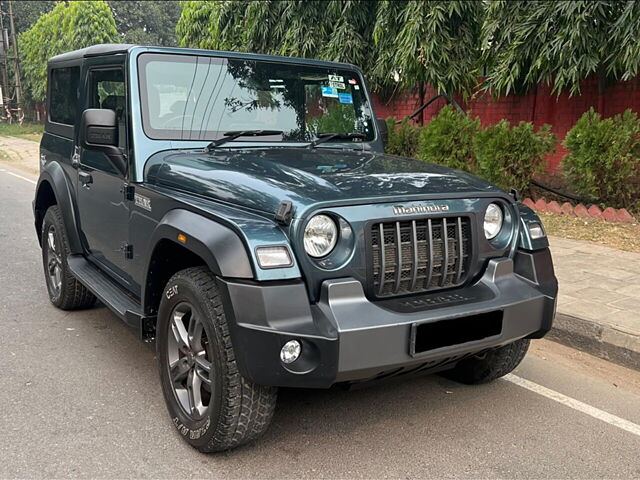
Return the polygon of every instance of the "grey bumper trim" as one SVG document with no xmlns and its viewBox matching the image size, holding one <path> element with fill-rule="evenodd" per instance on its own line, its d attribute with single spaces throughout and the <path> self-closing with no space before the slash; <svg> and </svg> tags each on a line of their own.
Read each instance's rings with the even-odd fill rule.
<svg viewBox="0 0 640 480">
<path fill-rule="evenodd" d="M 401 313 L 382 308 L 366 298 L 361 283 L 351 278 L 325 281 L 322 286 L 321 299 L 318 306 L 324 317 L 330 321 L 338 333 L 339 347 L 337 381 L 355 380 L 383 374 L 386 370 L 456 357 L 509 343 L 529 335 L 541 329 L 548 303 L 556 300 L 542 294 L 535 285 L 513 273 L 513 261 L 509 259 L 495 259 L 490 261 L 485 273 L 480 282 L 486 285 L 494 294 L 494 298 L 412 313 Z M 500 335 L 461 344 L 441 348 L 413 356 L 410 352 L 411 327 L 415 324 L 478 314 L 501 309 L 504 313 L 502 331 Z"/>
</svg>

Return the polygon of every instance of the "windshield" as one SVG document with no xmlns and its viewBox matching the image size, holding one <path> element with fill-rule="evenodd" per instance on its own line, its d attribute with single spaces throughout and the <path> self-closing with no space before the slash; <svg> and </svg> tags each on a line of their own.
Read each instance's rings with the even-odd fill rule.
<svg viewBox="0 0 640 480">
<path fill-rule="evenodd" d="M 260 138 L 239 138 L 240 141 L 309 141 L 324 133 L 360 133 L 365 137 L 347 141 L 371 141 L 375 137 L 372 116 L 361 79 L 357 72 L 350 70 L 293 64 L 216 57 L 167 54 L 144 54 L 139 57 L 140 90 L 144 132 L 151 138 L 173 140 L 214 140 L 222 137 L 225 132 L 245 130 L 278 130 L 284 133 Z"/>
</svg>

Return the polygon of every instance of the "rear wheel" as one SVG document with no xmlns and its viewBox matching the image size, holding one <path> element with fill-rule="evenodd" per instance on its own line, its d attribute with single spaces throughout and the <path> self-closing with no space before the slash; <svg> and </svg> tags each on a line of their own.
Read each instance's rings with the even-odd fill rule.
<svg viewBox="0 0 640 480">
<path fill-rule="evenodd" d="M 96 297 L 71 274 L 67 262 L 67 258 L 70 253 L 70 249 L 62 215 L 57 205 L 53 205 L 46 211 L 42 225 L 41 238 L 43 263 L 46 282 L 50 300 L 55 306 L 64 310 L 71 310 L 89 308 L 95 303 Z"/>
<path fill-rule="evenodd" d="M 451 370 L 443 373 L 444 376 L 456 381 L 467 384 L 477 384 L 490 382 L 511 372 L 521 363 L 529 347 L 530 339 L 522 339 L 488 352 L 479 357 L 477 356 L 462 360 Z"/>
<path fill-rule="evenodd" d="M 227 322 L 214 276 L 205 267 L 194 267 L 179 272 L 170 279 L 163 295 L 158 314 L 157 343 L 162 389 L 172 421 L 184 439 L 200 451 L 207 452 L 227 450 L 254 440 L 265 432 L 271 420 L 275 408 L 277 392 L 275 388 L 256 385 L 243 378 L 238 370 Z"/>
</svg>

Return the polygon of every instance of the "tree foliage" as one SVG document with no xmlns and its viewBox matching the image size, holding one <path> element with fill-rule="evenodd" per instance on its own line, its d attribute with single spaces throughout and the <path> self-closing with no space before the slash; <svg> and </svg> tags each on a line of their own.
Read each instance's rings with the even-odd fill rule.
<svg viewBox="0 0 640 480">
<path fill-rule="evenodd" d="M 431 84 L 437 92 L 451 94 L 457 91 L 466 94 L 470 93 L 476 84 L 479 71 L 479 38 L 484 10 L 483 2 L 454 1 L 444 2 L 427 2 L 419 1 L 401 2 L 389 0 L 380 3 L 373 35 L 378 57 L 373 72 L 377 78 L 382 80 L 396 73 L 401 87 L 408 87 L 420 82 Z"/>
<path fill-rule="evenodd" d="M 184 1 L 182 14 L 177 27 L 179 43 L 184 46 L 254 52 L 278 55 L 316 58 L 353 63 L 363 67 L 375 85 L 394 85 L 394 78 L 398 77 L 403 85 L 412 85 L 420 81 L 429 82 L 439 91 L 450 93 L 457 91 L 469 92 L 477 74 L 479 51 L 477 46 L 483 7 L 481 3 L 460 1 L 444 2 L 424 2 L 415 0 L 406 2 L 382 1 L 359 2 L 354 0 L 318 1 L 291 0 L 287 1 L 264 0 L 253 2 Z"/>
<path fill-rule="evenodd" d="M 12 10 L 14 17 L 14 22 L 17 34 L 24 32 L 29 28 L 37 21 L 39 17 L 53 9 L 56 3 L 50 0 L 46 1 L 39 0 L 37 1 L 13 1 L 12 6 Z M 2 2 L 2 10 L 4 13 L 8 13 L 8 2 Z M 8 26 L 5 22 L 5 28 Z"/>
<path fill-rule="evenodd" d="M 616 78 L 631 78 L 640 71 L 640 45 L 637 40 L 640 33 L 640 5 L 632 1 L 605 0 L 595 1 L 532 1 L 528 2 L 498 0 L 487 3 L 487 14 L 482 29 L 483 59 L 488 71 L 485 85 L 497 95 L 524 91 L 540 83 L 552 84 L 554 92 L 558 93 L 567 88 L 571 94 L 579 93 L 579 82 L 591 74 L 598 74 L 603 81 L 607 75 Z"/>
<path fill-rule="evenodd" d="M 113 0 L 108 2 L 113 11 L 117 29 L 124 43 L 151 45 L 173 46 L 177 45 L 175 27 L 181 12 L 179 1 L 170 1 L 158 0 L 151 2 L 120 0 Z"/>
<path fill-rule="evenodd" d="M 100 43 L 118 42 L 118 34 L 110 7 L 103 1 L 73 1 L 68 3 L 59 2 L 53 10 L 41 16 L 31 28 L 20 35 L 18 40 L 22 72 L 24 76 L 26 92 L 33 101 L 44 101 L 46 92 L 46 67 L 48 59 L 55 55 L 72 50 Z"/>
</svg>

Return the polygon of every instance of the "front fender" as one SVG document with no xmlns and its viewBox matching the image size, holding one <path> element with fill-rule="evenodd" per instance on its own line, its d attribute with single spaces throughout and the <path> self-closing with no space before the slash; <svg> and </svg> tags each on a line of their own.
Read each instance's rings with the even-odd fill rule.
<svg viewBox="0 0 640 480">
<path fill-rule="evenodd" d="M 36 232 L 40 240 L 41 234 L 40 229 L 46 209 L 41 208 L 47 186 L 51 188 L 55 197 L 55 202 L 61 210 L 69 243 L 71 253 L 75 254 L 79 254 L 83 253 L 82 245 L 78 229 L 78 224 L 71 180 L 66 173 L 60 164 L 56 162 L 49 162 L 41 172 L 36 189 L 36 194 L 34 202 L 34 212 Z"/>
<path fill-rule="evenodd" d="M 254 274 L 249 257 L 242 241 L 237 234 L 229 228 L 200 215 L 184 209 L 174 209 L 166 213 L 153 232 L 150 244 L 157 245 L 162 239 L 167 239 L 177 242 L 179 233 L 186 236 L 186 242 L 180 244 L 203 259 L 209 268 L 215 275 L 232 278 L 253 278 Z M 147 263 L 147 272 L 150 267 Z"/>
</svg>

